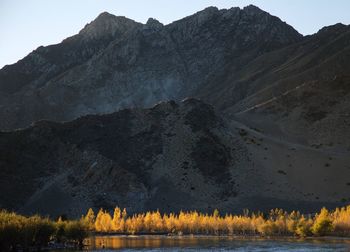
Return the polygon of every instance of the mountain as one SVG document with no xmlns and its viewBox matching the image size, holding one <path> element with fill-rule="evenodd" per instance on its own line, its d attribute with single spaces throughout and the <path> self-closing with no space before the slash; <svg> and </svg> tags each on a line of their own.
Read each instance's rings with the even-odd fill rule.
<svg viewBox="0 0 350 252">
<path fill-rule="evenodd" d="M 7 192 L 0 195 L 1 208 L 14 209 L 20 212 L 49 214 L 55 216 L 65 214 L 69 216 L 79 216 L 90 207 L 97 208 L 103 207 L 111 209 L 116 205 L 127 207 L 130 212 L 159 209 L 163 211 L 197 210 L 210 211 L 217 207 L 222 211 L 240 211 L 244 208 L 256 210 L 267 210 L 273 207 L 296 208 L 307 211 L 324 206 L 333 206 L 349 201 L 348 188 L 350 171 L 349 167 L 343 167 L 350 162 L 349 153 L 331 153 L 297 144 L 293 144 L 269 137 L 238 123 L 225 120 L 218 115 L 213 107 L 195 99 L 187 99 L 179 103 L 171 102 L 162 102 L 149 109 L 125 109 L 112 114 L 85 116 L 71 122 L 61 123 L 40 121 L 27 129 L 0 133 L 0 191 Z"/>
<path fill-rule="evenodd" d="M 130 212 L 159 209 L 169 211 L 197 209 L 206 212 L 218 207 L 220 211 L 263 210 L 279 207 L 311 212 L 323 206 L 331 207 L 349 203 L 350 147 L 350 85 L 350 27 L 342 24 L 325 27 L 313 35 L 303 36 L 287 24 L 254 6 L 219 10 L 211 7 L 168 25 L 151 18 L 144 24 L 103 12 L 77 34 L 56 45 L 39 48 L 15 64 L 0 69 L 0 147 L 0 190 L 8 193 L 0 195 L 0 208 L 12 209 L 25 213 L 78 216 L 89 207 L 127 207 Z"/>
<path fill-rule="evenodd" d="M 60 121 L 70 120 L 86 114 L 109 113 L 121 108 L 150 106 L 161 100 L 173 99 L 178 101 L 188 96 L 195 96 L 204 88 L 217 87 L 217 79 L 223 78 L 232 67 L 240 68 L 260 55 L 300 40 L 303 37 L 290 26 L 254 6 L 249 6 L 243 9 L 233 8 L 226 11 L 211 7 L 188 17 L 165 26 L 151 18 L 145 25 L 137 23 L 124 17 L 117 17 L 107 13 L 103 13 L 76 35 L 56 45 L 45 47 L 40 47 L 14 65 L 6 66 L 0 70 L 0 105 L 4 108 L 0 112 L 0 129 L 10 129 L 29 126 L 32 122 L 42 119 Z"/>
<path fill-rule="evenodd" d="M 223 121 L 217 116 L 212 107 L 194 99 L 188 99 L 178 104 L 171 102 L 163 102 L 149 109 L 127 109 L 111 114 L 99 116 L 86 116 L 71 122 L 59 123 L 40 121 L 25 130 L 2 133 L 0 137 L 0 168 L 1 178 L 0 189 L 7 193 L 0 196 L 0 207 L 34 213 L 66 214 L 78 216 L 89 207 L 104 207 L 111 208 L 117 204 L 127 207 L 131 211 L 153 208 L 173 210 L 189 208 L 188 202 L 193 202 L 191 206 L 204 209 L 220 200 L 225 200 L 237 196 L 236 187 L 231 172 L 234 162 L 238 161 L 241 142 L 227 131 Z M 236 150 L 231 148 L 234 143 Z"/>
<path fill-rule="evenodd" d="M 287 139 L 312 146 L 332 147 L 344 150 L 349 149 L 350 123 L 349 111 L 350 107 L 350 27 L 340 24 L 321 29 L 316 35 L 306 37 L 300 42 L 267 54 L 256 59 L 255 62 L 246 67 L 244 74 L 247 78 L 241 83 L 241 87 L 233 87 L 232 94 L 238 89 L 247 91 L 245 98 L 234 104 L 228 104 L 224 110 L 229 114 L 233 114 L 238 120 L 243 121 L 254 127 L 263 128 L 269 132 L 272 128 L 268 124 L 273 121 L 273 129 L 278 128 L 277 136 L 282 133 Z M 255 71 L 261 71 L 259 78 L 255 78 L 251 73 Z M 230 100 L 229 96 L 224 97 L 223 93 L 219 100 L 224 101 Z M 278 58 L 278 62 L 273 62 Z M 249 86 L 249 89 L 243 89 Z"/>
</svg>

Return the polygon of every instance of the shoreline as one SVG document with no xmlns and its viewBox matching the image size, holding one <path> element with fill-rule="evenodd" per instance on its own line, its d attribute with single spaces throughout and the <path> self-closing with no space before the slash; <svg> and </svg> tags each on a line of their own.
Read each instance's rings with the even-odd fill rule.
<svg viewBox="0 0 350 252">
<path fill-rule="evenodd" d="M 148 238 L 152 237 L 173 238 L 178 238 L 176 239 L 183 238 L 221 238 L 244 239 L 252 239 L 275 240 L 280 240 L 278 239 L 285 240 L 289 239 L 292 240 L 350 240 L 350 236 L 313 236 L 303 237 L 282 235 L 278 236 L 273 236 L 251 235 L 213 235 L 207 234 L 209 235 L 203 234 L 186 234 L 182 235 L 172 234 L 171 235 L 162 233 L 146 233 L 132 234 L 110 233 L 95 233 L 90 236 L 86 239 L 90 239 L 92 237 L 110 237 L 133 238 Z"/>
</svg>

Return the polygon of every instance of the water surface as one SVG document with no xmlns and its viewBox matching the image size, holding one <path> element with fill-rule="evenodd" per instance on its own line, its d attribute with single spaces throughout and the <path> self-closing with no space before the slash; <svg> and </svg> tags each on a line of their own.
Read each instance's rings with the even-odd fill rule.
<svg viewBox="0 0 350 252">
<path fill-rule="evenodd" d="M 348 239 L 335 238 L 315 239 L 305 239 L 301 240 L 292 238 L 288 239 L 274 239 L 252 238 L 223 237 L 203 236 L 187 236 L 179 237 L 157 236 L 93 236 L 88 241 L 89 245 L 87 250 L 91 251 L 134 251 L 138 250 L 145 251 L 228 251 L 251 251 L 255 252 L 260 251 L 350 251 L 350 240 Z"/>
</svg>

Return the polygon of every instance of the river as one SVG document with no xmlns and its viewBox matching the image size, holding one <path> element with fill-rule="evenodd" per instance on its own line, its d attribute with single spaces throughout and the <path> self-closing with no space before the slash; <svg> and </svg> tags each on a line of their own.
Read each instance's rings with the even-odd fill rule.
<svg viewBox="0 0 350 252">
<path fill-rule="evenodd" d="M 182 236 L 178 237 L 158 236 L 95 236 L 88 239 L 87 251 L 134 251 L 138 250 L 145 251 L 228 251 L 251 251 L 255 252 L 260 251 L 342 251 L 350 251 L 350 239 L 333 238 L 313 239 L 301 239 L 287 238 L 275 239 L 253 238 L 229 237 L 201 236 Z"/>
</svg>

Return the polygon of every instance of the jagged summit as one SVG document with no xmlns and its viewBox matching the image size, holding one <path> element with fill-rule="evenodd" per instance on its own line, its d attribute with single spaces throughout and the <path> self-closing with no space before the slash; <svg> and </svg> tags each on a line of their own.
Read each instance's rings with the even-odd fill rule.
<svg viewBox="0 0 350 252">
<path fill-rule="evenodd" d="M 207 7 L 204 9 L 200 11 L 193 15 L 200 14 L 204 14 L 202 13 L 211 14 L 219 12 L 219 9 L 217 7 L 213 6 L 208 6 L 210 7 Z"/>
<path fill-rule="evenodd" d="M 218 14 L 223 15 L 227 15 L 228 12 L 235 13 L 239 13 L 236 11 L 241 11 L 247 13 L 254 14 L 270 14 L 266 12 L 258 7 L 254 5 L 248 5 L 248 6 L 241 8 L 237 7 L 233 7 L 229 9 L 218 9 L 217 7 L 213 6 L 208 7 L 198 12 L 191 16 L 203 15 L 208 17 L 213 16 Z"/>
<path fill-rule="evenodd" d="M 346 25 L 342 23 L 336 23 L 336 24 L 328 26 L 326 26 L 321 29 L 316 33 L 318 34 L 335 33 L 341 33 L 347 30 L 349 30 L 350 25 Z"/>
<path fill-rule="evenodd" d="M 214 6 L 210 6 L 205 8 L 201 11 L 200 11 L 196 13 L 205 12 L 215 12 L 219 11 L 218 7 Z"/>
<path fill-rule="evenodd" d="M 244 11 L 248 11 L 258 13 L 268 13 L 262 10 L 258 7 L 254 5 L 250 4 L 250 5 L 243 7 L 242 11 L 243 10 Z"/>
<path fill-rule="evenodd" d="M 146 28 L 153 29 L 157 29 L 155 30 L 163 28 L 164 25 L 156 19 L 152 18 L 149 18 L 146 23 L 145 26 Z"/>
<path fill-rule="evenodd" d="M 102 12 L 96 17 L 94 21 L 91 22 L 93 22 L 98 20 L 107 19 L 112 19 L 117 18 L 117 16 L 106 11 Z"/>
<path fill-rule="evenodd" d="M 219 14 L 219 9 L 216 7 L 210 6 L 212 7 L 208 7 L 189 16 L 174 22 L 175 23 L 176 23 L 189 20 L 196 19 L 198 23 L 202 23 L 211 18 Z"/>
<path fill-rule="evenodd" d="M 85 26 L 79 33 L 80 34 L 88 38 L 97 38 L 103 36 L 112 36 L 119 35 L 127 30 L 129 30 L 140 24 L 130 19 L 123 16 L 116 16 L 107 12 L 103 12 L 97 16 L 97 18 Z"/>
</svg>

